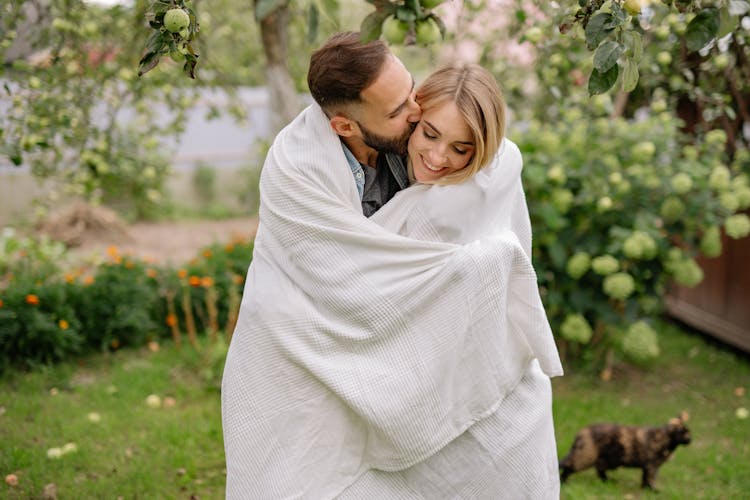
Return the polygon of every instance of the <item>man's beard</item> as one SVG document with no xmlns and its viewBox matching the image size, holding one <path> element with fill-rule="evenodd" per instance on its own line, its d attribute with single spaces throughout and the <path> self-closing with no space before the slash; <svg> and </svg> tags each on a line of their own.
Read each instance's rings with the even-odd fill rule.
<svg viewBox="0 0 750 500">
<path fill-rule="evenodd" d="M 357 122 L 363 136 L 363 142 L 368 146 L 381 153 L 391 153 L 406 156 L 407 152 L 408 142 L 411 135 L 416 126 L 416 123 L 410 123 L 404 134 L 400 137 L 392 138 L 381 136 L 372 132 L 362 125 L 361 123 Z"/>
</svg>

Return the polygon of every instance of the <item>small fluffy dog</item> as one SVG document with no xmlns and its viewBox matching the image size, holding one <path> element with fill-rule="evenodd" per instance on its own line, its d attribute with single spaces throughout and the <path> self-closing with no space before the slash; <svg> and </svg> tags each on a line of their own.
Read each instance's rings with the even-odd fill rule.
<svg viewBox="0 0 750 500">
<path fill-rule="evenodd" d="M 606 471 L 622 467 L 642 468 L 642 478 L 641 487 L 654 489 L 654 483 L 659 467 L 670 458 L 676 447 L 682 444 L 688 445 L 691 440 L 690 433 L 685 424 L 688 419 L 688 412 L 682 412 L 678 417 L 670 419 L 666 425 L 657 427 L 629 426 L 603 423 L 587 426 L 579 431 L 569 452 L 560 462 L 561 482 L 565 482 L 571 474 L 595 466 L 600 479 L 607 481 Z"/>
</svg>

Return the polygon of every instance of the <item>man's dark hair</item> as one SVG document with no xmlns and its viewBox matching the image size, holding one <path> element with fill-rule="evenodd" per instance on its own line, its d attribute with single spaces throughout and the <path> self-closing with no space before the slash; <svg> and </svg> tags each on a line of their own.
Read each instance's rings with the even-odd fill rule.
<svg viewBox="0 0 750 500">
<path fill-rule="evenodd" d="M 342 32 L 334 35 L 312 54 L 308 74 L 308 86 L 314 100 L 329 114 L 339 112 L 341 107 L 348 104 L 361 102 L 361 92 L 373 83 L 381 71 L 390 52 L 386 44 L 379 40 L 363 43 L 358 32 Z"/>
</svg>

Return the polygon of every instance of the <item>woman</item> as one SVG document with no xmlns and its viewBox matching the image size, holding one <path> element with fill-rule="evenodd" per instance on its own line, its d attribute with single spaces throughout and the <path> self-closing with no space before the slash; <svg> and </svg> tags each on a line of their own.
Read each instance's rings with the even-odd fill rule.
<svg viewBox="0 0 750 500">
<path fill-rule="evenodd" d="M 502 109 L 497 88 L 473 87 L 477 73 L 470 66 L 452 91 L 439 90 L 434 104 L 427 91 L 432 83 L 449 82 L 448 73 L 437 73 L 420 88 L 424 117 L 410 141 L 409 159 L 416 184 L 398 194 L 370 219 L 362 217 L 359 197 L 339 141 L 322 110 L 314 104 L 279 134 L 266 160 L 261 185 L 261 220 L 239 320 L 226 362 L 222 399 L 228 470 L 227 496 L 241 498 L 553 498 L 559 493 L 548 376 L 561 374 L 559 359 L 539 296 L 531 261 L 528 215 L 520 184 L 520 154 L 512 143 L 502 140 Z M 488 96 L 495 107 L 484 107 L 485 98 L 459 100 L 464 93 Z M 465 178 L 454 185 L 434 185 Z"/>
<path fill-rule="evenodd" d="M 409 141 L 408 169 L 412 180 L 421 184 L 443 185 L 405 191 L 374 216 L 376 221 L 407 236 L 417 237 L 422 234 L 440 235 L 442 240 L 466 244 L 505 229 L 511 229 L 524 236 L 527 255 L 530 248 L 530 229 L 523 215 L 527 213 L 519 178 L 520 168 L 520 155 L 513 144 L 503 139 L 505 124 L 502 94 L 491 74 L 478 65 L 459 64 L 445 67 L 432 74 L 417 90 L 417 101 L 422 109 L 422 117 Z M 529 364 L 524 376 L 492 414 L 472 425 L 462 434 L 435 454 L 408 468 L 395 472 L 368 470 L 342 494 L 340 498 L 441 498 L 534 499 L 559 498 L 558 462 L 552 415 L 550 380 L 535 360 Z M 504 161 L 503 168 L 492 164 L 502 144 L 501 156 L 514 156 L 515 162 Z M 394 217 L 391 212 L 399 205 L 405 217 Z M 425 231 L 426 224 L 435 231 Z"/>
</svg>

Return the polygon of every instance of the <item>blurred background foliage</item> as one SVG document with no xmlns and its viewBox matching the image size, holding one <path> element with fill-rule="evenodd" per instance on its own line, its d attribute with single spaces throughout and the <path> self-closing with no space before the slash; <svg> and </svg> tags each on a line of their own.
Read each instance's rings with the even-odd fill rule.
<svg viewBox="0 0 750 500">
<path fill-rule="evenodd" d="M 509 136 L 521 146 L 525 161 L 524 179 L 535 232 L 535 262 L 549 315 L 564 351 L 602 366 L 620 352 L 636 363 L 656 359 L 660 348 L 654 325 L 670 282 L 697 285 L 703 277 L 695 257 L 721 253 L 721 234 L 743 239 L 750 231 L 750 155 L 747 148 L 750 137 L 750 3 L 744 0 L 690 1 L 615 1 L 457 0 L 448 1 L 276 0 L 194 0 L 185 3 L 195 12 L 201 29 L 194 44 L 199 55 L 195 81 L 183 76 L 180 63 L 167 58 L 141 78 L 136 71 L 150 30 L 145 17 L 152 7 L 144 0 L 110 6 L 79 0 L 13 0 L 3 4 L 0 20 L 0 80 L 0 156 L 17 166 L 27 166 L 40 182 L 54 180 L 59 184 L 40 203 L 39 216 L 62 199 L 78 197 L 116 207 L 132 219 L 158 216 L 168 201 L 164 183 L 171 174 L 169 140 L 181 137 L 187 114 L 206 89 L 221 89 L 231 95 L 243 86 L 268 86 L 275 131 L 302 108 L 310 52 L 335 30 L 356 29 L 379 10 L 399 20 L 435 18 L 444 29 L 444 40 L 426 46 L 408 33 L 394 49 L 420 82 L 433 67 L 457 59 L 475 60 L 494 72 L 504 90 L 510 113 Z M 228 114 L 242 120 L 248 114 L 240 101 L 230 99 L 224 107 L 211 107 L 208 117 Z M 198 168 L 199 184 L 208 188 L 212 177 Z M 167 303 L 153 319 L 161 326 Z M 21 306 L 31 290 L 16 294 Z"/>
</svg>

